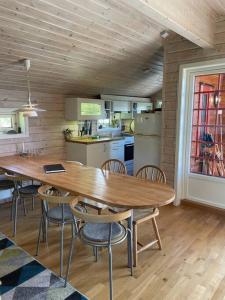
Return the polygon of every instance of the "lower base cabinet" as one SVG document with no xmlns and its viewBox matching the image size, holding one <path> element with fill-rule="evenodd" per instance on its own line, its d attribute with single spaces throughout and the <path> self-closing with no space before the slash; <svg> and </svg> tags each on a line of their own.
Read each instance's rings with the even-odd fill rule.
<svg viewBox="0 0 225 300">
<path fill-rule="evenodd" d="M 106 142 L 101 142 L 93 144 L 86 144 L 70 142 L 66 142 L 66 159 L 69 161 L 78 161 L 88 166 L 92 166 L 95 167 L 100 168 L 105 161 L 109 159 L 118 159 L 122 161 L 124 161 L 124 143 L 123 139 L 118 141 Z"/>
</svg>

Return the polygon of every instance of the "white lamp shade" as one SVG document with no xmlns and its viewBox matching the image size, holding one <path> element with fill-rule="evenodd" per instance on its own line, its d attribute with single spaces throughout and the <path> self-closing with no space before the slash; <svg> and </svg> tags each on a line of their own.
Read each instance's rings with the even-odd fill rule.
<svg viewBox="0 0 225 300">
<path fill-rule="evenodd" d="M 35 111 L 33 110 L 29 110 L 24 112 L 23 111 L 23 116 L 26 117 L 37 117 L 38 115 L 39 114 Z"/>
</svg>

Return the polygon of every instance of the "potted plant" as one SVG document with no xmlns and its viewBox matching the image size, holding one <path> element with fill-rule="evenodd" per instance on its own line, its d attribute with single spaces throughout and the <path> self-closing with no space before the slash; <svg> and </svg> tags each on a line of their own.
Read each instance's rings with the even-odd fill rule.
<svg viewBox="0 0 225 300">
<path fill-rule="evenodd" d="M 70 139 L 72 136 L 72 130 L 68 128 L 64 130 L 63 129 L 63 133 L 66 140 Z"/>
</svg>

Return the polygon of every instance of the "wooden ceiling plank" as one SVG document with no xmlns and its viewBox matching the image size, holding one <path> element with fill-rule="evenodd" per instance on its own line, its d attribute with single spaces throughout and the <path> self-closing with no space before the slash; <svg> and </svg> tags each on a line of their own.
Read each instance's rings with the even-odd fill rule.
<svg viewBox="0 0 225 300">
<path fill-rule="evenodd" d="M 55 6 L 68 12 L 73 13 L 76 15 L 87 17 L 93 21 L 92 26 L 94 26 L 97 22 L 101 22 L 105 28 L 111 28 L 117 24 L 116 31 L 119 32 L 124 29 L 126 32 L 129 31 L 140 36 L 145 39 L 151 32 L 155 30 L 155 25 L 153 25 L 151 21 L 144 18 L 140 19 L 139 22 L 136 22 L 136 18 L 130 16 L 128 13 L 122 14 L 121 13 L 120 9 L 113 11 L 111 7 L 111 1 L 107 1 L 108 6 L 107 8 L 103 8 L 96 3 L 96 1 L 84 0 L 86 1 L 80 0 L 73 1 L 67 0 L 62 1 L 58 0 L 42 0 L 43 2 L 50 3 Z M 160 27 L 160 31 L 163 28 L 159 25 L 158 28 Z M 133 10 L 135 13 L 137 12 Z"/>
<path fill-rule="evenodd" d="M 60 61 L 58 61 L 54 58 L 48 57 L 45 55 L 40 55 L 38 51 L 36 54 L 34 50 L 33 52 L 24 51 L 24 48 L 20 49 L 10 49 L 10 51 L 7 47 L 5 52 L 4 53 L 4 48 L 3 46 L 0 50 L 0 54 L 8 54 L 12 55 L 12 54 L 21 59 L 23 57 L 29 57 L 35 63 L 37 60 L 43 63 L 43 67 L 47 69 L 49 69 L 50 65 L 53 64 L 58 66 L 56 67 L 60 67 L 65 68 L 65 63 L 69 63 L 64 61 L 60 63 Z M 122 82 L 123 80 L 124 79 L 118 76 L 121 75 L 126 78 L 126 81 L 134 81 L 141 77 L 139 76 L 141 75 L 143 76 L 143 72 L 141 71 L 142 73 L 136 76 L 131 72 L 132 73 L 132 77 L 129 76 L 129 73 L 127 69 L 125 70 L 121 69 L 121 65 L 115 69 L 111 69 L 110 75 L 106 73 L 101 73 L 103 78 L 108 78 L 106 77 L 113 78 L 111 77 L 116 78 L 118 77 Z M 77 64 L 76 64 L 72 61 L 67 65 L 67 69 L 75 69 L 73 70 L 77 73 L 74 73 L 74 79 L 76 78 L 76 74 L 78 74 Z M 86 74 L 92 70 L 94 76 L 94 73 L 96 77 L 99 72 L 97 74 L 95 69 L 91 69 L 90 65 L 89 67 L 85 66 L 86 72 L 87 73 L 83 73 L 84 76 L 88 76 L 84 74 Z M 115 66 L 112 67 L 115 68 Z"/>
<path fill-rule="evenodd" d="M 92 33 L 88 34 L 87 30 L 81 30 L 77 31 L 73 29 L 74 24 L 70 23 L 68 25 L 68 20 L 58 20 L 62 21 L 57 25 L 57 17 L 54 17 L 54 18 L 50 16 L 46 19 L 47 14 L 43 11 L 39 11 L 33 8 L 32 9 L 31 11 L 27 10 L 30 8 L 28 6 L 24 6 L 25 1 L 29 3 L 31 1 L 29 0 L 24 0 L 23 3 L 15 5 L 11 5 L 12 7 L 11 8 L 14 12 L 16 8 L 17 14 L 21 13 L 25 15 L 29 18 L 31 16 L 35 16 L 35 19 L 33 21 L 36 26 L 38 26 L 38 22 L 41 22 L 43 25 L 43 21 L 51 27 L 57 26 L 59 32 L 60 28 L 61 29 L 67 30 L 68 34 L 75 34 L 73 35 L 79 34 L 78 38 L 83 39 L 87 38 L 86 39 L 90 38 L 94 39 L 98 45 L 100 40 L 102 44 L 103 43 L 107 44 L 111 47 L 109 48 L 116 47 L 119 49 L 123 48 L 124 41 L 125 43 L 124 48 L 126 51 L 126 49 L 125 45 L 129 45 L 126 43 L 128 39 L 123 38 L 123 42 L 119 41 L 115 42 L 112 37 L 108 33 L 107 40 L 102 37 L 104 36 L 98 36 L 97 37 L 95 33 Z M 160 43 L 160 39 L 157 31 L 152 31 L 148 33 L 150 38 L 156 40 L 156 45 Z M 133 47 L 135 51 L 135 47 L 136 43 L 133 41 L 129 44 L 130 48 L 129 46 L 130 52 Z M 9 1 L 13 2 L 12 0 L 8 0 L 1 3 L 2 6 L 5 2 L 5 7 L 9 7 Z M 41 2 L 36 2 L 35 5 L 36 5 Z M 46 10 L 49 7 L 46 7 L 45 12 Z M 91 28 L 94 28 L 93 24 Z M 141 42 L 139 38 L 139 43 Z M 155 38 L 158 37 L 158 40 Z M 145 45 L 147 45 L 146 42 Z"/>
<path fill-rule="evenodd" d="M 94 63 L 111 63 L 113 58 L 116 61 L 122 61 L 124 60 L 115 55 L 115 57 L 103 55 L 101 54 L 96 56 L 96 53 L 94 53 L 85 49 L 85 50 L 76 47 L 71 49 L 73 50 L 68 50 L 68 48 L 62 44 L 59 46 L 52 45 L 51 41 L 45 42 L 42 37 L 37 37 L 29 33 L 22 31 L 18 29 L 12 29 L 5 25 L 1 27 L 0 34 L 1 40 L 3 41 L 5 40 L 11 42 L 35 47 L 41 51 L 45 50 L 50 52 L 54 52 L 60 54 L 65 54 L 65 56 L 71 57 L 82 60 L 90 61 Z M 137 59 L 133 58 L 133 64 L 140 65 L 140 59 L 141 58 Z M 148 58 L 152 53 L 149 51 Z M 94 62 L 93 60 L 94 57 Z"/>
<path fill-rule="evenodd" d="M 93 76 L 91 73 L 89 76 L 81 77 L 83 76 L 78 76 L 78 79 L 75 75 L 70 81 L 76 83 L 80 81 L 78 80 L 82 80 L 88 82 L 88 80 L 91 81 L 96 81 L 100 83 L 103 83 L 115 81 L 117 82 L 117 86 L 119 84 L 133 84 L 139 79 L 140 81 L 140 77 L 139 75 L 136 79 L 132 78 L 122 78 L 118 76 L 112 77 L 108 76 L 110 75 L 105 76 L 100 74 L 96 76 L 93 72 Z M 42 78 L 46 76 L 46 78 L 49 78 L 49 72 L 45 73 L 44 69 L 43 69 L 41 74 L 40 72 L 36 73 L 35 67 L 32 68 L 31 76 L 31 80 L 33 80 L 37 73 L 37 76 L 41 76 L 42 73 Z M 13 73 L 12 78 L 14 80 L 16 75 L 20 71 L 16 70 L 18 71 L 11 69 L 13 70 L 7 70 L 4 72 L 0 72 L 0 78 L 2 77 L 6 78 L 7 74 Z M 51 80 L 58 81 L 64 81 L 63 78 L 69 81 L 70 78 L 66 78 L 57 74 L 55 77 L 53 72 L 50 76 Z M 22 70 L 20 74 L 23 79 L 21 80 L 24 80 L 24 73 Z M 145 87 L 145 85 L 140 84 L 140 88 Z M 54 79 L 57 78 L 58 76 L 58 79 Z M 150 75 L 151 74 L 147 75 L 150 76 Z"/>
<path fill-rule="evenodd" d="M 92 82 L 94 86 L 99 86 L 103 81 L 105 85 L 107 88 L 109 84 L 114 85 L 114 84 L 119 88 L 123 87 L 124 83 L 118 79 L 110 80 L 103 80 L 103 78 L 83 78 L 72 80 L 61 79 L 56 77 L 56 78 L 52 77 L 49 81 L 51 83 L 58 84 L 62 84 L 71 85 L 78 84 L 81 86 L 85 86 L 85 84 L 90 84 L 88 83 Z M 4 73 L 4 77 L 0 77 L 0 80 L 12 82 L 19 82 L 25 85 L 27 84 L 24 76 L 19 75 L 15 74 L 12 76 L 8 73 Z M 32 74 L 31 77 L 31 86 L 32 84 L 33 83 L 37 83 L 42 80 L 43 80 L 48 77 L 47 76 Z M 156 79 L 152 78 L 151 79 L 149 86 L 153 86 L 153 85 L 157 84 L 160 78 L 162 79 L 161 75 L 154 74 L 157 76 Z M 139 84 L 139 88 L 144 88 L 147 86 L 143 84 Z M 132 81 L 131 80 L 130 85 L 134 84 L 138 81 Z"/>
<path fill-rule="evenodd" d="M 103 49 L 98 46 L 92 45 L 92 47 L 88 47 L 85 43 L 78 41 L 76 39 L 66 36 L 62 36 L 64 37 L 58 36 L 58 32 L 50 32 L 45 30 L 47 29 L 38 28 L 38 29 L 34 26 L 27 24 L 22 23 L 17 20 L 11 19 L 10 16 L 4 16 L 4 17 L 0 15 L 0 21 L 2 25 L 2 31 L 7 31 L 8 28 L 12 28 L 10 29 L 13 30 L 13 28 L 17 28 L 20 32 L 33 34 L 34 38 L 36 36 L 44 36 L 52 40 L 55 40 L 55 42 L 60 41 L 65 41 L 65 44 L 68 43 L 68 48 L 70 43 L 72 49 L 75 51 L 77 49 L 81 49 L 95 53 L 97 55 L 102 55 L 112 57 L 114 57 L 118 59 L 126 58 L 128 55 L 129 54 L 124 52 L 124 49 L 120 49 L 120 51 L 112 51 L 111 47 L 110 50 Z M 129 56 L 133 56 L 134 60 L 138 60 L 143 59 L 144 54 L 142 52 L 138 55 L 134 55 L 134 53 L 130 53 Z M 155 51 L 155 45 L 154 47 L 150 48 L 149 46 L 147 56 L 151 55 L 152 54 L 150 53 Z M 71 44 L 72 41 L 72 46 Z"/>
<path fill-rule="evenodd" d="M 14 12 L 16 11 L 17 14 L 21 14 L 25 16 L 34 18 L 34 22 L 44 22 L 50 25 L 58 27 L 67 30 L 71 33 L 71 32 L 80 34 L 85 40 L 91 36 L 92 38 L 102 42 L 107 43 L 114 46 L 122 44 L 127 45 L 131 47 L 135 45 L 134 40 L 130 41 L 129 42 L 129 38 L 124 39 L 123 35 L 119 40 L 114 38 L 113 34 L 104 34 L 97 32 L 92 29 L 96 28 L 93 26 L 90 28 L 77 23 L 75 18 L 70 21 L 69 18 L 69 13 L 65 14 L 64 18 L 58 16 L 58 11 L 53 12 L 49 11 L 50 7 L 45 5 L 41 10 L 36 8 L 36 6 L 40 6 L 41 2 L 36 2 L 35 7 L 28 6 L 31 1 L 29 0 L 25 0 L 21 3 L 17 2 L 15 3 L 11 0 L 4 1 L 2 0 L 1 5 L 2 9 L 8 9 Z"/>
<path fill-rule="evenodd" d="M 114 39 L 119 42 L 127 44 L 132 45 L 137 39 L 144 44 L 147 44 L 149 40 L 146 35 L 145 37 L 138 35 L 138 32 L 135 36 L 131 35 L 130 37 L 128 29 L 125 33 L 120 30 L 112 30 L 112 27 L 107 27 L 99 25 L 91 20 L 90 17 L 88 19 L 86 13 L 82 16 L 77 14 L 73 14 L 69 9 L 66 10 L 56 6 L 56 1 L 53 2 L 54 5 L 40 1 L 36 2 L 34 7 L 33 3 L 29 0 L 23 0 L 21 4 L 24 6 L 24 10 L 20 5 L 20 11 L 26 14 L 32 15 L 35 11 L 36 16 L 41 15 L 41 19 L 51 23 L 53 22 L 57 24 L 62 27 L 64 27 L 66 22 L 70 26 L 72 25 L 83 34 L 86 34 L 98 37 L 98 39 L 102 40 L 110 38 L 112 44 Z M 155 34 L 159 31 L 153 28 L 150 32 L 151 35 Z"/>
<path fill-rule="evenodd" d="M 7 13 L 6 10 L 2 16 L 1 14 L 1 22 L 7 21 L 12 23 L 16 23 L 24 30 L 28 30 L 28 27 L 32 31 L 39 33 L 42 31 L 47 37 L 49 35 L 59 40 L 63 38 L 70 42 L 74 42 L 74 45 L 82 45 L 88 47 L 92 47 L 92 50 L 95 50 L 97 54 L 99 51 L 106 54 L 107 52 L 111 53 L 115 53 L 115 55 L 119 55 L 126 56 L 126 51 L 118 47 L 113 47 L 105 43 L 101 43 L 101 41 L 95 41 L 90 37 L 84 41 L 84 39 L 79 35 L 71 31 L 60 28 L 47 24 L 43 22 L 37 21 L 36 22 L 27 16 L 22 15 L 18 15 L 18 18 L 13 18 L 14 12 L 7 9 Z M 37 24 L 34 23 L 39 23 Z"/>
</svg>

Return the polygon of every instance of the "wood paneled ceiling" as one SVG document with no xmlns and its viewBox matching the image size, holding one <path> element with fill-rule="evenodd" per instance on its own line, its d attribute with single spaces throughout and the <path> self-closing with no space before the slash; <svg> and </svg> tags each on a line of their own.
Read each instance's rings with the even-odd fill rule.
<svg viewBox="0 0 225 300">
<path fill-rule="evenodd" d="M 0 0 L 0 88 L 22 90 L 26 89 L 26 78 L 24 68 L 15 64 L 19 60 L 26 58 L 31 60 L 31 84 L 32 90 L 63 94 L 86 95 L 111 94 L 141 96 L 149 96 L 161 89 L 163 77 L 163 60 L 162 43 L 160 32 L 168 28 L 190 40 L 201 47 L 214 47 L 214 25 L 215 19 L 225 14 L 225 0 L 201 0 L 197 1 L 189 0 L 127 0 L 7 0 Z"/>
<path fill-rule="evenodd" d="M 25 68 L 12 64 L 23 58 L 31 59 L 31 86 L 33 90 L 54 93 L 83 95 L 114 94 L 138 96 L 148 96 L 158 91 L 162 86 L 163 55 L 161 49 L 162 44 L 160 33 L 164 28 L 160 25 L 153 22 L 146 16 L 129 5 L 129 1 L 106 0 L 0 0 L 0 88 L 22 90 L 26 88 Z"/>
</svg>

